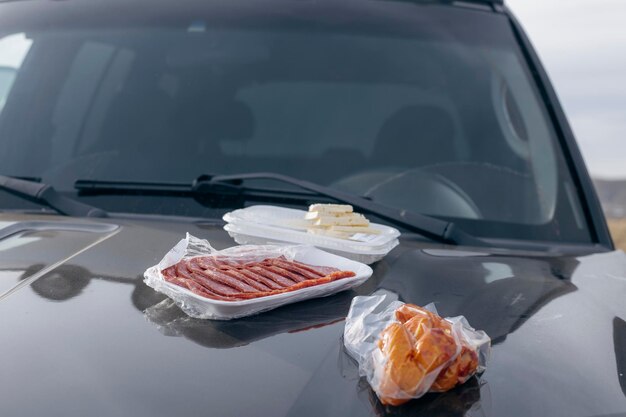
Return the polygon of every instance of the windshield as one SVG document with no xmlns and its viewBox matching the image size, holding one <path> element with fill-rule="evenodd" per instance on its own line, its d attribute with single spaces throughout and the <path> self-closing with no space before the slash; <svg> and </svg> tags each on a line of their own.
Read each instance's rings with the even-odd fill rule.
<svg viewBox="0 0 626 417">
<path fill-rule="evenodd" d="M 483 10 L 393 2 L 347 2 L 310 5 L 295 1 L 278 3 L 264 11 L 243 3 L 183 2 L 174 14 L 174 3 L 156 1 L 152 14 L 112 13 L 112 6 L 74 2 L 37 4 L 38 11 L 25 4 L 2 4 L 0 47 L 0 174 L 39 178 L 61 190 L 72 191 L 75 179 L 188 183 L 202 173 L 220 174 L 271 171 L 305 179 L 372 199 L 386 205 L 453 220 L 477 236 L 582 242 L 590 240 L 578 199 L 553 128 L 505 17 Z"/>
</svg>

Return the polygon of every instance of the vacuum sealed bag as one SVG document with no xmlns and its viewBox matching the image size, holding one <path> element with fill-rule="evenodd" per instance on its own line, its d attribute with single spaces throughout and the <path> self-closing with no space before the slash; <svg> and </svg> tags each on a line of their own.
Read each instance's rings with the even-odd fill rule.
<svg viewBox="0 0 626 417">
<path fill-rule="evenodd" d="M 443 392 L 465 382 L 474 375 L 484 371 L 490 351 L 490 339 L 485 332 L 473 329 L 464 317 L 440 318 L 433 304 L 423 307 L 390 300 L 390 296 L 384 295 L 358 296 L 353 299 L 346 321 L 344 333 L 344 343 L 348 353 L 359 363 L 359 374 L 365 377 L 383 404 L 390 405 L 400 405 L 412 399 L 418 398 L 429 392 Z"/>
<path fill-rule="evenodd" d="M 147 269 L 144 275 L 144 283 L 171 298 L 185 313 L 194 318 L 226 320 L 250 315 L 302 300 L 330 295 L 360 285 L 372 275 L 372 269 L 364 264 L 322 251 L 312 246 L 298 245 L 245 245 L 219 250 L 214 249 L 207 241 L 188 235 L 166 254 L 159 264 Z"/>
</svg>

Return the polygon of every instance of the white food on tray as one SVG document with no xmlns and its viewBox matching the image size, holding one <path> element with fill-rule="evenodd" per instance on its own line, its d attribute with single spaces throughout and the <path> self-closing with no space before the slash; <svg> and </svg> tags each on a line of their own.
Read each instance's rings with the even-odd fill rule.
<svg viewBox="0 0 626 417">
<path fill-rule="evenodd" d="M 353 233 L 350 239 L 343 239 L 334 237 L 327 234 L 320 235 L 307 232 L 308 223 L 305 219 L 307 211 L 276 206 L 262 205 L 257 205 L 241 209 L 224 214 L 223 218 L 228 224 L 223 227 L 237 243 L 244 244 L 292 243 L 312 245 L 350 259 L 369 264 L 380 260 L 397 245 L 400 232 L 396 229 L 382 224 L 370 223 L 369 227 L 378 233 Z"/>
<path fill-rule="evenodd" d="M 379 234 L 378 230 L 370 226 L 369 220 L 363 215 L 359 213 L 354 213 L 352 205 L 324 204 L 314 204 L 309 207 L 309 211 L 305 214 L 305 218 L 308 222 L 307 232 L 320 235 L 325 235 L 341 239 L 354 240 L 354 234 Z"/>
</svg>

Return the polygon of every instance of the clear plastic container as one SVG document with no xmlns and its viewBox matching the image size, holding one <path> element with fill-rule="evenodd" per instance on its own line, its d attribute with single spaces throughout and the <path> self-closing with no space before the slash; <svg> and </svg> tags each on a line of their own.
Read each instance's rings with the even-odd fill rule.
<svg viewBox="0 0 626 417">
<path fill-rule="evenodd" d="M 274 206 L 259 205 L 233 211 L 224 215 L 223 219 L 228 223 L 224 228 L 237 243 L 244 244 L 261 244 L 285 242 L 312 245 L 359 262 L 370 264 L 381 259 L 397 246 L 400 233 L 397 229 L 382 224 L 370 223 L 371 227 L 379 231 L 379 234 L 356 234 L 350 239 L 345 239 L 308 233 L 306 229 L 308 223 L 303 219 L 307 211 Z"/>
</svg>

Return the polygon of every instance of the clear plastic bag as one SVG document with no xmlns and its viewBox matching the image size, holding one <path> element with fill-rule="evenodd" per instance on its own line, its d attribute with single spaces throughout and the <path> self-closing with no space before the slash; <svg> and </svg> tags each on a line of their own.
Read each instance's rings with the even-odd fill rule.
<svg viewBox="0 0 626 417">
<path fill-rule="evenodd" d="M 411 399 L 418 398 L 429 392 L 445 391 L 468 380 L 473 375 L 484 371 L 490 352 L 490 339 L 485 332 L 474 330 L 463 316 L 442 319 L 438 316 L 434 305 L 430 304 L 422 308 L 397 301 L 387 294 L 368 296 L 358 296 L 353 299 L 346 321 L 344 333 L 344 342 L 347 352 L 359 363 L 359 374 L 365 377 L 383 404 L 399 405 Z"/>
<path fill-rule="evenodd" d="M 299 245 L 252 245 L 236 246 L 222 250 L 216 250 L 207 241 L 188 235 L 170 250 L 158 264 L 147 269 L 144 274 L 144 282 L 153 289 L 170 297 L 182 311 L 193 318 L 227 320 L 247 316 L 265 311 L 287 304 L 312 298 L 330 295 L 359 285 L 372 275 L 372 269 L 366 265 L 325 252 L 311 246 Z M 261 261 L 271 258 L 283 257 L 288 261 L 294 260 L 313 265 L 333 267 L 342 270 L 355 272 L 355 276 L 305 288 L 273 295 L 237 301 L 223 301 L 200 296 L 187 289 L 166 281 L 161 271 L 185 259 L 190 259 L 198 256 L 211 256 L 237 263 Z"/>
</svg>

